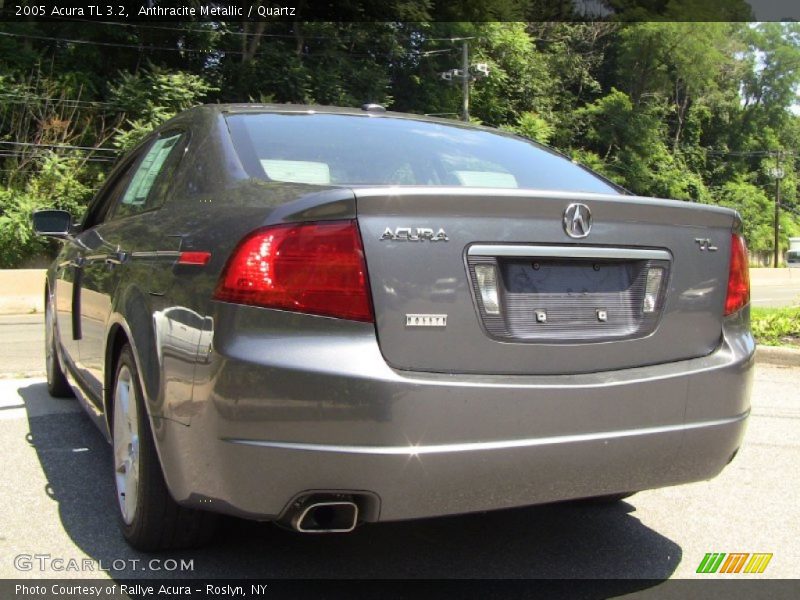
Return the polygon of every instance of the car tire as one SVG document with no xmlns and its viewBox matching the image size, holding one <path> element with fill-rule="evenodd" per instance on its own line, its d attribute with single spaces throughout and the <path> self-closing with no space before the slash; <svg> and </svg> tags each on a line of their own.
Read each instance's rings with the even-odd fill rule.
<svg viewBox="0 0 800 600">
<path fill-rule="evenodd" d="M 196 547 L 208 542 L 215 532 L 219 515 L 179 506 L 169 493 L 157 454 L 141 388 L 135 360 L 130 346 L 126 344 L 122 349 L 117 362 L 113 387 L 111 423 L 115 484 L 119 521 L 124 538 L 135 549 L 148 552 L 169 549 Z"/>
<path fill-rule="evenodd" d="M 51 302 L 47 299 L 45 309 L 45 351 L 46 373 L 48 391 L 51 396 L 61 398 L 73 397 L 74 394 L 68 382 L 63 370 L 57 349 L 57 336 L 54 310 Z"/>
</svg>

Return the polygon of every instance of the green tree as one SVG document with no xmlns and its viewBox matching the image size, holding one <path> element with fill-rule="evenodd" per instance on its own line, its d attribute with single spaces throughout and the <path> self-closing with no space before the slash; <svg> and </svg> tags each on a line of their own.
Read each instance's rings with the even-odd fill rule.
<svg viewBox="0 0 800 600">
<path fill-rule="evenodd" d="M 557 22 L 570 11 L 554 0 L 508 0 L 489 6 L 473 0 L 463 7 L 468 23 L 450 5 L 434 6 L 426 0 L 391 2 L 405 17 L 395 22 L 370 21 L 371 10 L 344 4 L 341 22 L 196 22 L 146 23 L 24 22 L 0 24 L 0 80 L 0 250 L 4 266 L 20 264 L 47 246 L 31 236 L 27 218 L 31 209 L 58 205 L 79 213 L 111 164 L 111 154 L 93 147 L 128 149 L 148 131 L 181 110 L 200 102 L 294 102 L 358 106 L 364 102 L 380 102 L 395 110 L 457 117 L 461 110 L 461 86 L 444 83 L 439 73 L 461 66 L 461 38 L 469 38 L 471 63 L 488 63 L 490 76 L 471 83 L 471 115 L 476 121 L 502 127 L 556 147 L 636 193 L 732 206 L 744 216 L 747 239 L 755 251 L 770 250 L 775 154 L 781 150 L 782 239 L 798 230 L 797 158 L 791 153 L 800 147 L 800 117 L 794 112 L 800 81 L 800 25 L 793 23 L 746 23 L 750 7 L 742 0 L 702 3 L 685 0 L 605 0 L 616 16 L 613 22 Z"/>
<path fill-rule="evenodd" d="M 148 69 L 135 73 L 120 72 L 119 80 L 110 87 L 110 102 L 128 117 L 124 126 L 118 128 L 113 144 L 122 150 L 131 148 L 150 131 L 179 112 L 197 104 L 207 94 L 214 89 L 201 76 L 184 72 L 170 72 L 152 64 Z"/>
<path fill-rule="evenodd" d="M 739 180 L 726 183 L 719 191 L 717 198 L 719 204 L 737 210 L 742 218 L 745 237 L 750 251 L 761 252 L 772 250 L 774 246 L 773 229 L 773 202 L 761 188 L 745 181 Z"/>
</svg>

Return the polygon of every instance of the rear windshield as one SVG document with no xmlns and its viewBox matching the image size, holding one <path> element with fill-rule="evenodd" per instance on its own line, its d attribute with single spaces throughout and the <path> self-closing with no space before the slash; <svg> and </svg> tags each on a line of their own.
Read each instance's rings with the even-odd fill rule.
<svg viewBox="0 0 800 600">
<path fill-rule="evenodd" d="M 592 173 L 553 152 L 519 138 L 464 127 L 396 118 L 321 114 L 247 113 L 227 116 L 227 121 L 236 149 L 250 175 L 268 180 L 319 185 L 419 185 L 539 189 L 580 192 L 619 193 L 618 189 Z"/>
</svg>

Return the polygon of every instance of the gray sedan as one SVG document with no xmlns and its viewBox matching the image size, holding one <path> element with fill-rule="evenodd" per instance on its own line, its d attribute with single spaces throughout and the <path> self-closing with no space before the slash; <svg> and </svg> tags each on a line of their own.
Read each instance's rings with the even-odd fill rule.
<svg viewBox="0 0 800 600">
<path fill-rule="evenodd" d="M 634 196 L 559 154 L 506 132 L 368 107 L 361 110 L 301 106 L 219 105 L 190 109 L 161 126 L 119 162 L 79 223 L 60 210 L 34 213 L 36 231 L 63 241 L 45 281 L 47 373 L 51 394 L 75 395 L 112 444 L 121 532 L 133 547 L 149 550 L 196 545 L 210 538 L 220 513 L 270 521 L 304 532 L 347 532 L 360 523 L 420 518 L 591 497 L 616 500 L 635 491 L 712 478 L 736 455 L 748 417 L 754 346 L 749 326 L 747 253 L 736 212 L 712 206 Z"/>
</svg>

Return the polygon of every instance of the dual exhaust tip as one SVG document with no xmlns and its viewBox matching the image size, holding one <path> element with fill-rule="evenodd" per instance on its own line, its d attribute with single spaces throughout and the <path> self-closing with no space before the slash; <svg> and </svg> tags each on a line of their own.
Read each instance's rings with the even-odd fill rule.
<svg viewBox="0 0 800 600">
<path fill-rule="evenodd" d="M 357 504 L 351 500 L 316 498 L 312 497 L 304 502 L 294 503 L 280 523 L 295 531 L 303 533 L 347 533 L 354 530 L 358 522 L 359 509 Z"/>
</svg>

